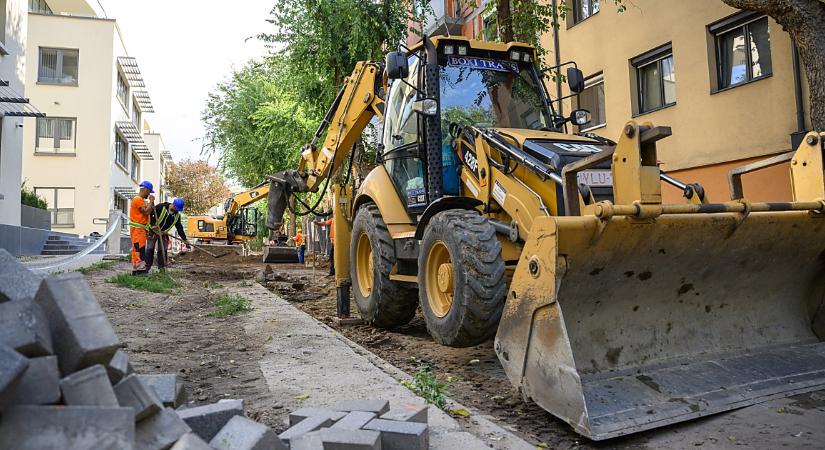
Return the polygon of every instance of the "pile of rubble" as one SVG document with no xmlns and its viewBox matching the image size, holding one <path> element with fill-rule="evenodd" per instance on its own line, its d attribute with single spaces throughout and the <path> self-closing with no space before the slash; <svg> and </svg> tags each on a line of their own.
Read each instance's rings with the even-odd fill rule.
<svg viewBox="0 0 825 450">
<path fill-rule="evenodd" d="M 185 388 L 174 374 L 136 374 L 129 363 L 128 356 L 82 275 L 78 273 L 45 277 L 32 273 L 4 250 L 0 249 L 0 449 L 161 449 L 188 450 L 211 449 L 241 450 L 284 449 L 426 449 L 428 445 L 427 409 L 401 403 L 391 410 L 387 401 L 359 400 L 341 403 L 330 409 L 304 408 L 289 415 L 290 428 L 278 436 L 269 427 L 246 418 L 243 400 L 224 400 L 208 405 L 187 407 Z"/>
</svg>

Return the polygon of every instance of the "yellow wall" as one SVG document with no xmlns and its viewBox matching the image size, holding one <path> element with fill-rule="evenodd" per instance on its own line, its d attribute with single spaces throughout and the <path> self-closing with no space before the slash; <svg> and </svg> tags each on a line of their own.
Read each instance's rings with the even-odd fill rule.
<svg viewBox="0 0 825 450">
<path fill-rule="evenodd" d="M 715 71 L 715 60 L 709 52 L 713 47 L 713 39 L 706 30 L 708 25 L 737 12 L 718 0 L 636 0 L 629 3 L 626 13 L 617 13 L 611 2 L 602 2 L 602 11 L 572 27 L 562 25 L 559 31 L 561 61 L 575 60 L 586 77 L 603 71 L 605 83 L 606 126 L 592 131 L 615 140 L 624 124 L 632 115 L 632 101 L 635 94 L 632 84 L 630 59 L 669 42 L 672 43 L 676 80 L 676 105 L 639 116 L 634 120 L 672 126 L 674 135 L 659 143 L 659 159 L 664 162 L 662 168 L 667 171 L 709 166 L 706 174 L 695 170 L 687 173 L 708 180 L 708 185 L 727 184 L 724 178 L 717 182 L 709 179 L 722 174 L 723 162 L 741 160 L 790 150 L 790 133 L 796 131 L 796 119 L 790 37 L 773 20 L 769 19 L 772 73 L 770 77 L 711 94 L 711 72 Z M 752 191 L 762 197 L 772 195 L 773 187 Z M 553 48 L 552 35 L 546 35 L 542 44 L 549 49 Z M 770 169 L 767 174 L 778 174 L 780 169 Z M 571 105 L 568 101 L 565 107 L 569 113 Z"/>
</svg>

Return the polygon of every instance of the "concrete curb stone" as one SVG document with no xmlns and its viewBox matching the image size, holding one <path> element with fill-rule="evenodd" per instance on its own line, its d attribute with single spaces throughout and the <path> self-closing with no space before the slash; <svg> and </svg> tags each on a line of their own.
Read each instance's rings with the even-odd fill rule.
<svg viewBox="0 0 825 450">
<path fill-rule="evenodd" d="M 29 357 L 46 356 L 53 353 L 51 335 L 45 313 L 41 307 L 32 300 L 27 299 L 19 301 L 0 303 L 0 342 L 13 348 L 22 354 Z"/>
<path fill-rule="evenodd" d="M 82 370 L 73 373 L 60 380 L 60 386 L 63 398 L 65 404 L 71 406 L 86 406 L 119 407 L 118 400 L 110 383 L 105 370 L 102 365 L 98 364 Z"/>
<path fill-rule="evenodd" d="M 235 416 L 244 416 L 245 412 L 243 400 L 233 399 L 225 399 L 216 403 L 183 409 L 177 411 L 178 415 L 185 421 L 196 435 L 205 441 L 210 441 L 226 424 L 230 420 Z"/>
<path fill-rule="evenodd" d="M 59 402 L 61 398 L 60 377 L 58 366 L 57 357 L 53 356 L 43 356 L 45 357 L 30 358 L 28 367 L 23 374 L 18 384 L 14 386 L 5 401 L 9 405 L 40 405 L 53 404 Z"/>
<path fill-rule="evenodd" d="M 271 429 L 267 426 L 256 422 L 241 416 L 235 416 L 227 423 L 208 444 L 218 450 L 288 450 L 288 447 L 282 443 Z"/>
<path fill-rule="evenodd" d="M 129 375 L 113 387 L 119 405 L 123 407 L 129 407 L 133 409 L 135 413 L 135 420 L 140 421 L 158 412 L 164 408 L 154 390 L 141 381 L 141 379 L 134 375 Z"/>
</svg>

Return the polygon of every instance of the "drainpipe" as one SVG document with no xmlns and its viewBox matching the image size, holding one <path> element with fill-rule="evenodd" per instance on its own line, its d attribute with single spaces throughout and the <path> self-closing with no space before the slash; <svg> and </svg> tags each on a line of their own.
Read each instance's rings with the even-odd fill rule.
<svg viewBox="0 0 825 450">
<path fill-rule="evenodd" d="M 796 106 L 797 128 L 797 132 L 805 132 L 804 108 L 802 94 L 800 60 L 798 48 L 795 42 L 792 42 L 793 77 L 794 83 L 794 90 Z"/>
<path fill-rule="evenodd" d="M 553 30 L 554 49 L 555 57 L 555 66 L 557 67 L 561 64 L 560 59 L 560 48 L 558 32 L 558 27 Z M 560 26 L 558 12 L 558 0 L 552 0 L 553 15 L 553 19 L 560 29 Z M 555 77 L 557 100 L 562 97 L 561 77 L 557 73 Z M 558 113 L 560 116 L 564 116 L 563 109 L 563 102 L 560 100 L 558 102 Z"/>
</svg>

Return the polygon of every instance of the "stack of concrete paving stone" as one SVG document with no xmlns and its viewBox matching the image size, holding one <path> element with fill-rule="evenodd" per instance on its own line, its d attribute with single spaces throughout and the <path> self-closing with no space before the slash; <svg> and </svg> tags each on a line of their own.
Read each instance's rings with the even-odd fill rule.
<svg viewBox="0 0 825 450">
<path fill-rule="evenodd" d="M 251 438 L 248 429 L 254 425 L 274 434 L 268 427 L 243 418 L 244 409 L 242 400 L 224 400 L 212 405 L 176 410 L 185 400 L 185 390 L 174 374 L 135 374 L 114 331 L 82 275 L 78 273 L 43 277 L 30 272 L 5 250 L 0 249 L 0 449 L 172 449 L 179 450 L 284 448 L 250 446 Z M 241 433 L 231 434 L 234 415 L 246 427 Z"/>
<path fill-rule="evenodd" d="M 423 450 L 428 448 L 429 442 L 427 419 L 427 407 L 403 403 L 396 404 L 391 410 L 389 402 L 381 400 L 352 400 L 339 403 L 330 409 L 316 408 L 305 408 L 292 412 L 289 416 L 290 428 L 278 436 L 291 450 Z"/>
</svg>

